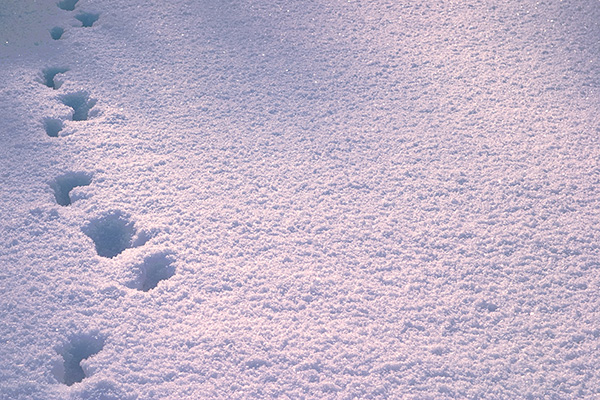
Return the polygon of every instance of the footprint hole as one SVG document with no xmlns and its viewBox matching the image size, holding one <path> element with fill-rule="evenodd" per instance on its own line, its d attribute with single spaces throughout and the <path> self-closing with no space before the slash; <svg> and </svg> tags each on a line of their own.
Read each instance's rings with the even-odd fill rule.
<svg viewBox="0 0 600 400">
<path fill-rule="evenodd" d="M 82 228 L 84 234 L 91 238 L 94 243 L 98 255 L 103 257 L 112 258 L 121 253 L 128 248 L 135 247 L 134 241 L 136 237 L 136 230 L 133 223 L 126 214 L 119 211 L 113 211 L 91 221 Z"/>
<path fill-rule="evenodd" d="M 63 128 L 63 121 L 59 119 L 53 118 L 44 118 L 43 123 L 46 132 L 48 136 L 53 137 L 58 137 L 59 133 Z"/>
<path fill-rule="evenodd" d="M 54 372 L 56 379 L 69 386 L 82 381 L 87 376 L 81 365 L 82 361 L 100 352 L 104 346 L 104 338 L 96 334 L 81 334 L 70 337 L 68 341 L 57 349 L 58 353 L 62 356 L 63 360 L 62 367 L 57 368 Z"/>
<path fill-rule="evenodd" d="M 100 14 L 98 13 L 85 12 L 81 12 L 74 17 L 82 23 L 82 27 L 92 27 L 95 22 L 99 19 Z"/>
<path fill-rule="evenodd" d="M 71 190 L 77 187 L 86 186 L 90 185 L 92 178 L 92 174 L 83 172 L 70 172 L 57 177 L 50 185 L 54 192 L 55 198 L 58 204 L 62 206 L 67 206 L 71 204 L 72 200 L 70 194 Z"/>
<path fill-rule="evenodd" d="M 59 100 L 65 105 L 73 109 L 72 121 L 80 121 L 87 120 L 89 116 L 89 111 L 96 103 L 96 99 L 90 99 L 88 93 L 84 91 L 79 91 L 77 92 L 70 93 L 60 96 L 59 95 Z"/>
<path fill-rule="evenodd" d="M 58 2 L 57 5 L 60 9 L 68 11 L 73 11 L 75 7 L 79 0 L 62 0 Z"/>
<path fill-rule="evenodd" d="M 127 284 L 127 287 L 147 292 L 157 287 L 158 283 L 164 280 L 171 278 L 175 273 L 175 268 L 173 264 L 174 260 L 170 254 L 166 253 L 158 253 L 145 258 L 143 262 L 135 267 L 136 278 Z"/>
<path fill-rule="evenodd" d="M 64 29 L 61 27 L 55 27 L 50 30 L 50 35 L 53 40 L 57 40 L 61 39 L 61 38 L 64 33 Z"/>
<path fill-rule="evenodd" d="M 42 69 L 42 76 L 40 81 L 45 85 L 50 88 L 57 89 L 61 86 L 62 82 L 55 80 L 56 75 L 64 73 L 70 70 L 68 67 L 50 67 Z"/>
</svg>

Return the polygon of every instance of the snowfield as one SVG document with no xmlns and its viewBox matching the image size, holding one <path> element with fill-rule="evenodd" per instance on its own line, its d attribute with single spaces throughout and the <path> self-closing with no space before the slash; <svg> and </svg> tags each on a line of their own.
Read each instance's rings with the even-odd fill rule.
<svg viewBox="0 0 600 400">
<path fill-rule="evenodd" d="M 0 0 L 0 400 L 309 399 L 600 399 L 600 2 L 596 0 L 487 1 L 321 0 Z"/>
</svg>

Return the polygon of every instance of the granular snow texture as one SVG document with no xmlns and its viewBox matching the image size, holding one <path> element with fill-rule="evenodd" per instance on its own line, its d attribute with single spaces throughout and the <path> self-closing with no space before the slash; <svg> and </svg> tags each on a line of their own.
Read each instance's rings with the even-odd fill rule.
<svg viewBox="0 0 600 400">
<path fill-rule="evenodd" d="M 417 1 L 165 0 L 7 0 L 0 4 L 0 400 L 128 399 L 600 399 L 600 4 L 598 0 Z"/>
</svg>

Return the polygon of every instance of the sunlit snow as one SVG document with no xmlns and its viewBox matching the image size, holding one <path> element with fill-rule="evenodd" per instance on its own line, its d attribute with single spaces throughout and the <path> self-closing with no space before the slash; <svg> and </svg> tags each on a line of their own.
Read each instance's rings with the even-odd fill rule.
<svg viewBox="0 0 600 400">
<path fill-rule="evenodd" d="M 596 0 L 493 1 L 89 0 L 1 0 L 0 17 L 0 400 L 308 399 L 600 399 L 600 3 Z"/>
</svg>

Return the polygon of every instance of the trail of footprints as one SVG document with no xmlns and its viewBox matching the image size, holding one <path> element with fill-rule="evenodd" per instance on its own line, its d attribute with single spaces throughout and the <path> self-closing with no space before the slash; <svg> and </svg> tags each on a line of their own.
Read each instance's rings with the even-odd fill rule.
<svg viewBox="0 0 600 400">
<path fill-rule="evenodd" d="M 148 233 L 138 230 L 128 214 L 113 210 L 92 219 L 82 227 L 82 232 L 91 239 L 99 256 L 111 259 L 117 256 L 127 249 L 143 246 L 151 237 Z M 106 337 L 96 331 L 92 333 L 81 333 L 70 336 L 66 342 L 55 349 L 62 358 L 62 362 L 54 366 L 53 373 L 57 380 L 69 386 L 82 381 L 87 376 L 81 362 L 103 350 Z M 133 267 L 132 272 L 133 279 L 123 284 L 128 288 L 146 292 L 156 288 L 159 283 L 175 275 L 174 256 L 169 252 L 159 252 L 144 258 L 141 263 Z M 57 204 L 66 208 L 75 201 L 83 197 L 74 189 L 91 185 L 93 181 L 93 174 L 85 172 L 66 172 L 49 183 Z M 59 94 L 56 99 L 72 109 L 70 121 L 84 121 L 88 119 L 96 102 L 86 90 Z M 53 66 L 42 69 L 38 81 L 52 90 L 59 90 L 63 82 L 59 76 L 71 70 L 66 66 Z M 65 120 L 60 118 L 46 117 L 41 121 L 48 137 L 58 137 L 64 126 Z M 81 22 L 81 27 L 91 27 L 100 17 L 99 13 L 81 11 L 73 17 Z M 56 4 L 60 9 L 70 12 L 74 11 L 79 0 L 61 0 Z M 52 39 L 60 40 L 65 32 L 64 28 L 56 26 L 49 30 Z"/>
</svg>

